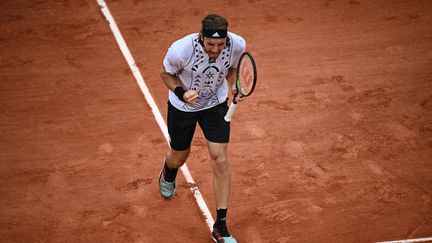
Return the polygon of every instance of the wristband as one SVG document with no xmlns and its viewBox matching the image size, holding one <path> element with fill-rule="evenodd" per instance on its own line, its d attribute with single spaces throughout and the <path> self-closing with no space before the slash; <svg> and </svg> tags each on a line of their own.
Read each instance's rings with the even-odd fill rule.
<svg viewBox="0 0 432 243">
<path fill-rule="evenodd" d="M 183 97 L 184 93 L 186 92 L 181 86 L 177 86 L 174 90 L 175 95 L 183 102 L 185 102 L 184 98 Z"/>
</svg>

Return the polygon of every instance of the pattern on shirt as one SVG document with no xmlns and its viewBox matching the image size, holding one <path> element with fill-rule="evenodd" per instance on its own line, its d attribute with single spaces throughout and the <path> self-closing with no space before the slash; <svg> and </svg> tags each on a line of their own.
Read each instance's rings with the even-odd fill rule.
<svg viewBox="0 0 432 243">
<path fill-rule="evenodd" d="M 216 60 L 211 60 L 208 55 L 204 52 L 203 48 L 199 42 L 199 35 L 193 39 L 193 54 L 193 64 L 191 68 L 191 87 L 188 89 L 197 91 L 198 95 L 197 101 L 193 104 L 185 104 L 183 108 L 190 110 L 195 110 L 216 105 L 220 103 L 217 92 L 219 88 L 223 83 L 230 66 L 230 58 L 232 50 L 231 45 L 226 45 L 220 55 Z"/>
</svg>

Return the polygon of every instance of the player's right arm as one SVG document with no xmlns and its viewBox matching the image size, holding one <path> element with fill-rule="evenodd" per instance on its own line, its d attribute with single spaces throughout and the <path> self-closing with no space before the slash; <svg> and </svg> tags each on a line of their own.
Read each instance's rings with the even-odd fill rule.
<svg viewBox="0 0 432 243">
<path fill-rule="evenodd" d="M 163 66 L 160 72 L 160 75 L 166 87 L 169 89 L 177 95 L 176 90 L 177 87 L 182 87 L 179 79 L 176 75 L 172 75 L 167 72 Z M 187 103 L 191 104 L 195 102 L 197 100 L 198 96 L 197 92 L 193 90 L 186 90 L 182 96 L 183 99 L 185 103 Z"/>
</svg>

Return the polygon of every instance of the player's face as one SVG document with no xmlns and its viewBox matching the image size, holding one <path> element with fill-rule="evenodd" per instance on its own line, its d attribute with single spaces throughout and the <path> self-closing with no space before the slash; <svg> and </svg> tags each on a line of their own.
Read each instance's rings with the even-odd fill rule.
<svg viewBox="0 0 432 243">
<path fill-rule="evenodd" d="M 220 54 L 224 48 L 225 47 L 227 38 L 214 38 L 204 37 L 203 41 L 205 50 L 210 57 L 212 59 L 216 59 Z"/>
</svg>

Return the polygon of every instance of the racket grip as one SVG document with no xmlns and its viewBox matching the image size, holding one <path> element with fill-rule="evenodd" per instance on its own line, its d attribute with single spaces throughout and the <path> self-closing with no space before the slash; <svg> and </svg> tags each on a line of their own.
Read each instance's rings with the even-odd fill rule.
<svg viewBox="0 0 432 243">
<path fill-rule="evenodd" d="M 226 120 L 224 121 L 230 122 L 237 105 L 236 103 L 231 102 L 231 105 L 230 105 L 228 110 L 227 113 L 224 118 Z"/>
</svg>

